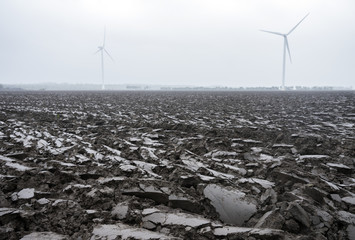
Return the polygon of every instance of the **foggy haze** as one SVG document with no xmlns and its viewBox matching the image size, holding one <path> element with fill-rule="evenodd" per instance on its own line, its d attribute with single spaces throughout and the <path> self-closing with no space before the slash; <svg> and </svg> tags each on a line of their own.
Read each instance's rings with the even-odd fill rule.
<svg viewBox="0 0 355 240">
<path fill-rule="evenodd" d="M 355 29 L 352 25 L 355 21 L 355 2 L 351 0 L 329 1 L 313 0 L 309 1 L 253 0 L 249 1 L 225 0 L 220 1 L 204 0 L 155 0 L 149 1 L 137 0 L 115 1 L 103 0 L 99 1 L 89 0 L 2 0 L 0 4 L 0 30 L 1 36 L 0 53 L 0 84 L 23 84 L 47 82 L 89 84 L 101 84 L 101 62 L 100 54 L 93 55 L 103 43 L 104 26 L 106 26 L 106 48 L 115 61 L 105 58 L 105 83 L 110 84 L 195 85 L 206 86 L 227 86 L 231 87 L 250 86 L 280 86 L 282 77 L 283 38 L 258 31 L 261 29 L 279 32 L 287 32 L 308 13 L 311 13 L 288 38 L 293 63 L 286 61 L 286 86 L 353 86 L 355 77 L 354 59 L 355 49 Z"/>
</svg>

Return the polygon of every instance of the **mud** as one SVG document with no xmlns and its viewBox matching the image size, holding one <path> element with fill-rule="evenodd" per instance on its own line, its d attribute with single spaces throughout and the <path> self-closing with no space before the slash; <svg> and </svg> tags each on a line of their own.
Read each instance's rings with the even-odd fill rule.
<svg viewBox="0 0 355 240">
<path fill-rule="evenodd" d="M 0 98 L 0 239 L 230 239 L 355 239 L 355 180 L 354 175 L 355 153 L 355 94 L 351 92 L 228 92 L 197 92 L 2 92 Z"/>
</svg>

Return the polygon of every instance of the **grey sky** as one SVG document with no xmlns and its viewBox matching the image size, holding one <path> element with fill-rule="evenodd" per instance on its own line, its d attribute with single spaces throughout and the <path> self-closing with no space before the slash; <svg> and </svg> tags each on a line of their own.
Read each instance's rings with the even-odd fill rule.
<svg viewBox="0 0 355 240">
<path fill-rule="evenodd" d="M 282 37 L 261 32 L 259 29 L 281 32 L 287 32 L 310 11 L 310 14 L 289 37 L 289 41 L 293 64 L 287 62 L 286 73 L 286 85 L 323 86 L 355 86 L 355 1 L 351 0 L 217 0 L 43 0 L 0 0 L 0 83 L 38 83 L 42 82 L 101 83 L 100 55 L 92 55 L 102 43 L 104 26 L 106 25 L 107 35 L 106 47 L 116 62 L 111 62 L 108 57 L 105 64 L 106 76 L 105 81 L 109 84 L 164 84 L 213 86 L 218 85 L 235 87 L 244 86 L 281 86 L 283 42 Z"/>
</svg>

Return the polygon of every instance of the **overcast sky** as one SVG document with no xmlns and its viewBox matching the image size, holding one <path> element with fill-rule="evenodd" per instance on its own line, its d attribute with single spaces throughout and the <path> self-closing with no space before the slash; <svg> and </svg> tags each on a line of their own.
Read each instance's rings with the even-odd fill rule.
<svg viewBox="0 0 355 240">
<path fill-rule="evenodd" d="M 105 57 L 105 81 L 109 84 L 148 84 L 216 86 L 281 86 L 282 72 L 283 37 L 258 31 L 262 29 L 279 32 L 287 32 L 308 13 L 310 14 L 288 38 L 293 62 L 286 61 L 286 86 L 355 86 L 355 0 L 176 0 L 0 0 L 0 83 L 29 83 L 56 82 L 101 84 L 101 64 L 100 54 L 94 55 L 103 40 L 104 27 L 106 24 L 106 48 L 115 60 L 114 62 Z"/>
</svg>

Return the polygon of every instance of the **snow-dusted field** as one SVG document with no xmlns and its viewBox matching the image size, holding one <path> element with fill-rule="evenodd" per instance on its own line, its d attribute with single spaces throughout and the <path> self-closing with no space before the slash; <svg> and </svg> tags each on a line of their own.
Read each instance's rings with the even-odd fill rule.
<svg viewBox="0 0 355 240">
<path fill-rule="evenodd" d="M 3 92 L 0 97 L 0 239 L 348 239 L 355 239 L 355 177 L 354 173 L 355 153 L 355 94 L 351 92 L 228 92 L 21 92 Z"/>
</svg>

